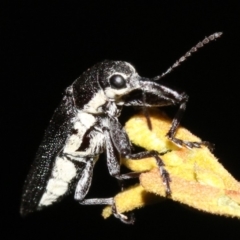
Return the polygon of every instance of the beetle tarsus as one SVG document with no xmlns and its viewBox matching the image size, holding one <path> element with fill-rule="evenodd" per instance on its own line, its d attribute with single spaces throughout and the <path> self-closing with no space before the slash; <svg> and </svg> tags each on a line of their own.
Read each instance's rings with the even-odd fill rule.
<svg viewBox="0 0 240 240">
<path fill-rule="evenodd" d="M 207 141 L 195 142 L 182 140 L 174 137 L 173 138 L 169 137 L 168 137 L 171 142 L 172 142 L 176 145 L 181 148 L 182 147 L 184 146 L 185 147 L 189 149 L 196 148 L 201 148 L 201 146 L 205 146 L 208 147 L 211 152 L 214 150 L 214 144 L 211 143 Z"/>
<path fill-rule="evenodd" d="M 128 216 L 118 212 L 116 206 L 115 202 L 113 202 L 112 207 L 112 211 L 113 215 L 121 221 L 126 224 L 134 224 L 135 220 L 134 214 L 133 213 L 129 213 Z"/>
<path fill-rule="evenodd" d="M 212 152 L 213 152 L 215 148 L 215 144 L 212 143 L 207 141 L 203 141 L 202 144 L 203 145 L 207 147 L 208 147 L 208 149 Z"/>
<path fill-rule="evenodd" d="M 166 193 L 166 197 L 170 197 L 171 195 L 171 190 L 170 185 L 171 179 L 169 173 L 164 169 L 162 169 L 161 175 L 163 182 L 166 187 L 165 191 Z"/>
</svg>

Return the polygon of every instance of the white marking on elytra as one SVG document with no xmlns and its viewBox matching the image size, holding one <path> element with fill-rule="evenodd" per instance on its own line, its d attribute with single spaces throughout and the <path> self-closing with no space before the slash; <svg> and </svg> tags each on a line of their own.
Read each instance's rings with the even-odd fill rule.
<svg viewBox="0 0 240 240">
<path fill-rule="evenodd" d="M 45 192 L 42 197 L 39 203 L 40 208 L 42 206 L 46 206 L 50 205 L 57 200 L 57 196 L 49 192 Z"/>
<path fill-rule="evenodd" d="M 76 177 L 77 171 L 75 165 L 64 157 L 63 158 L 57 157 L 52 172 L 52 177 L 48 182 L 46 188 L 46 190 L 41 199 L 39 203 L 39 206 L 46 206 L 50 205 L 54 202 L 57 201 L 58 198 L 63 195 L 67 192 L 69 187 L 69 183 Z"/>
<path fill-rule="evenodd" d="M 83 137 L 86 132 L 89 128 L 95 124 L 96 120 L 96 118 L 91 114 L 81 111 L 79 111 L 77 117 L 78 120 L 75 122 L 73 128 L 78 131 L 77 132 L 76 134 L 72 134 L 71 137 L 70 135 L 66 141 L 65 146 L 63 151 L 66 152 L 75 152 L 80 146 L 82 142 Z"/>
<path fill-rule="evenodd" d="M 96 131 L 93 130 L 90 134 L 90 143 L 88 148 L 84 151 L 79 151 L 69 152 L 64 150 L 64 152 L 69 154 L 75 157 L 76 158 L 75 160 L 80 162 L 84 162 L 85 157 L 92 156 L 96 157 L 97 156 L 102 153 L 105 147 L 105 137 L 103 133 L 100 129 L 96 129 Z M 79 160 L 76 159 L 79 158 Z"/>
<path fill-rule="evenodd" d="M 77 172 L 75 165 L 70 161 L 64 158 L 57 157 L 54 168 L 53 169 L 52 176 L 57 179 L 60 179 L 66 182 L 70 183 L 71 180 L 76 176 Z"/>
<path fill-rule="evenodd" d="M 76 151 L 80 146 L 82 141 L 82 137 L 81 139 L 78 135 L 74 135 L 74 134 L 72 135 L 67 139 L 66 144 L 64 148 L 64 152 L 69 152 Z"/>
<path fill-rule="evenodd" d="M 57 196 L 60 196 L 66 193 L 68 189 L 68 183 L 60 179 L 52 178 L 48 181 L 48 183 L 46 188 L 48 192 L 52 193 Z"/>
</svg>

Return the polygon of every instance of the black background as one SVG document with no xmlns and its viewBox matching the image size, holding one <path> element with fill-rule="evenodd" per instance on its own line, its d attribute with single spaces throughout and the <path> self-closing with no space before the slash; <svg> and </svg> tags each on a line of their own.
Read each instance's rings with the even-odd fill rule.
<svg viewBox="0 0 240 240">
<path fill-rule="evenodd" d="M 196 236 L 200 238 L 220 236 L 238 240 L 240 236 L 240 220 L 206 214 L 169 201 L 140 210 L 135 213 L 137 219 L 134 226 L 125 225 L 113 218 L 104 221 L 100 215 L 102 206 L 81 206 L 70 197 L 56 205 L 23 219 L 19 215 L 19 209 L 22 185 L 41 139 L 53 112 L 62 97 L 63 90 L 86 69 L 96 63 L 105 59 L 124 60 L 133 64 L 141 76 L 152 77 L 161 73 L 169 67 L 183 54 L 206 36 L 218 31 L 224 31 L 222 38 L 210 44 L 189 59 L 171 74 L 164 78 L 163 82 L 175 89 L 187 91 L 190 98 L 182 124 L 202 138 L 216 144 L 215 154 L 236 179 L 240 179 L 240 164 L 238 151 L 239 143 L 239 99 L 240 11 L 237 1 L 121 1 L 88 1 L 84 3 L 80 1 L 38 1 L 19 1 L 15 3 L 8 2 L 7 4 L 1 3 L 1 57 L 3 61 L 1 65 L 2 101 L 2 124 L 3 129 L 2 142 L 1 174 L 3 187 L 1 189 L 1 214 L 3 239 L 15 239 L 20 237 L 27 239 L 96 239 L 141 239 L 148 238 L 171 239 L 182 238 L 191 239 Z M 116 181 L 109 177 L 104 159 L 96 167 L 90 196 L 111 196 L 119 190 Z"/>
</svg>

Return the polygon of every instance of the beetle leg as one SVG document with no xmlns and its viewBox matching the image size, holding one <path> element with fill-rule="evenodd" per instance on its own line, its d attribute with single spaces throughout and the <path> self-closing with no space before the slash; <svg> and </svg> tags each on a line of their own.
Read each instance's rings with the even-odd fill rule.
<svg viewBox="0 0 240 240">
<path fill-rule="evenodd" d="M 111 129 L 112 133 L 111 135 L 106 129 L 104 132 L 106 143 L 107 163 L 110 174 L 119 180 L 131 179 L 139 176 L 141 174 L 138 172 L 132 172 L 124 174 L 120 174 L 119 154 L 124 158 L 129 159 L 140 160 L 144 158 L 150 157 L 154 157 L 159 168 L 160 172 L 163 182 L 166 186 L 166 195 L 171 195 L 170 184 L 170 178 L 168 172 L 165 170 L 163 161 L 159 156 L 160 154 L 156 151 L 147 151 L 134 154 L 131 153 L 131 147 L 126 134 L 122 131 L 117 131 L 120 126 L 119 124 L 115 124 L 113 129 Z M 121 132 L 121 136 L 116 134 L 117 132 Z M 121 141 L 119 141 L 119 137 L 121 137 Z"/>
<path fill-rule="evenodd" d="M 120 171 L 120 154 L 112 142 L 110 134 L 108 130 L 104 130 L 104 133 L 106 141 L 106 148 L 107 160 L 107 164 L 109 172 L 110 175 L 116 178 L 121 181 L 121 180 L 125 180 L 139 177 L 140 173 L 136 172 L 132 172 L 125 174 L 121 174 Z M 128 146 L 126 146 L 130 149 L 132 147 Z"/>
<path fill-rule="evenodd" d="M 86 165 L 85 165 L 83 170 L 80 175 L 80 179 L 79 179 L 77 184 L 76 186 L 74 198 L 79 201 L 83 200 L 88 192 L 92 181 L 93 169 L 94 165 L 94 161 L 92 158 L 88 158 L 88 161 L 86 161 Z"/>
<path fill-rule="evenodd" d="M 82 171 L 80 175 L 80 178 L 76 186 L 74 198 L 76 200 L 82 205 L 111 205 L 112 207 L 112 212 L 115 217 L 119 219 L 123 222 L 127 224 L 133 224 L 135 219 L 133 215 L 128 216 L 117 212 L 116 206 L 113 198 L 98 198 L 84 199 L 87 194 L 91 185 L 92 180 L 94 163 L 95 158 L 93 157 L 77 156 L 77 152 L 75 152 L 73 156 L 71 153 L 64 153 L 64 157 L 65 156 L 70 160 L 74 162 L 80 162 L 85 163 L 84 169 Z M 120 167 L 119 165 L 119 169 L 120 171 Z"/>
<path fill-rule="evenodd" d="M 127 159 L 141 160 L 141 159 L 150 157 L 154 157 L 156 161 L 156 163 L 159 169 L 161 177 L 162 177 L 163 182 L 166 187 L 166 195 L 169 196 L 171 195 L 171 191 L 170 186 L 171 179 L 168 172 L 167 171 L 164 167 L 164 165 L 163 160 L 158 156 L 160 155 L 157 151 L 151 150 L 153 151 L 147 151 L 134 154 L 124 154 L 121 156 Z"/>
<path fill-rule="evenodd" d="M 114 216 L 122 221 L 123 223 L 128 224 L 134 224 L 135 220 L 134 214 L 133 213 L 129 213 L 128 216 L 120 213 L 117 210 L 116 205 L 114 200 L 113 199 L 112 208 L 112 212 Z"/>
<path fill-rule="evenodd" d="M 212 151 L 214 146 L 210 143 L 206 141 L 196 142 L 187 141 L 176 138 L 175 135 L 180 123 L 180 121 L 186 108 L 186 104 L 188 99 L 187 97 L 185 98 L 183 94 L 183 102 L 181 103 L 177 113 L 172 122 L 171 128 L 170 129 L 166 135 L 173 143 L 180 147 L 184 146 L 190 149 L 195 148 L 201 148 L 201 145 L 205 145 L 205 146 L 209 147 L 210 151 L 211 149 Z"/>
<path fill-rule="evenodd" d="M 93 173 L 94 162 L 94 158 L 89 158 L 91 157 L 87 158 L 86 158 L 82 161 L 80 161 L 85 163 L 84 169 L 82 171 L 80 175 L 80 177 L 76 186 L 74 198 L 75 200 L 79 201 L 80 204 L 85 205 L 105 205 L 112 204 L 112 198 L 102 198 L 104 199 L 98 198 L 88 199 L 84 199 L 88 192 L 91 185 Z M 67 154 L 69 158 L 70 155 L 71 154 Z M 72 159 L 73 161 L 77 159 Z"/>
<path fill-rule="evenodd" d="M 116 206 L 114 199 L 115 198 L 95 198 L 91 199 L 85 199 L 80 202 L 80 204 L 85 205 L 111 205 L 112 209 L 112 213 L 113 215 L 124 223 L 129 224 L 133 224 L 135 220 L 134 216 L 133 214 L 129 214 L 129 216 L 123 214 L 118 212 Z"/>
</svg>

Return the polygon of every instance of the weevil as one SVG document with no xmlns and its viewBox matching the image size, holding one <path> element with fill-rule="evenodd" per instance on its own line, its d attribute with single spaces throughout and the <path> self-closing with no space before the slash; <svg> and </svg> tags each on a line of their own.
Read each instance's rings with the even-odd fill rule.
<svg viewBox="0 0 240 240">
<path fill-rule="evenodd" d="M 111 205 L 114 216 L 118 218 L 125 223 L 133 223 L 133 218 L 118 213 L 113 198 L 102 198 L 86 199 L 92 180 L 94 166 L 100 155 L 105 151 L 108 170 L 110 175 L 121 181 L 136 177 L 140 174 L 133 172 L 121 174 L 120 169 L 120 158 L 139 160 L 148 157 L 155 158 L 160 174 L 166 187 L 166 194 L 171 195 L 170 182 L 170 177 L 158 152 L 154 151 L 145 151 L 137 153 L 132 153 L 131 143 L 124 129 L 118 120 L 123 107 L 134 106 L 145 108 L 178 105 L 178 111 L 167 134 L 168 139 L 177 145 L 191 148 L 195 147 L 199 148 L 202 144 L 207 145 L 207 142 L 190 142 L 176 138 L 175 134 L 186 106 L 188 96 L 184 93 L 180 93 L 158 83 L 160 79 L 177 67 L 194 52 L 205 44 L 220 37 L 222 33 L 220 32 L 211 35 L 200 42 L 177 61 L 165 72 L 161 75 L 151 78 L 140 77 L 133 66 L 127 62 L 106 60 L 93 66 L 85 72 L 68 87 L 59 106 L 55 111 L 48 127 L 45 132 L 43 140 L 37 152 L 35 159 L 28 175 L 24 186 L 20 212 L 24 215 L 51 205 L 61 200 L 63 196 L 73 192 L 75 200 L 84 205 L 104 204 Z"/>
</svg>

